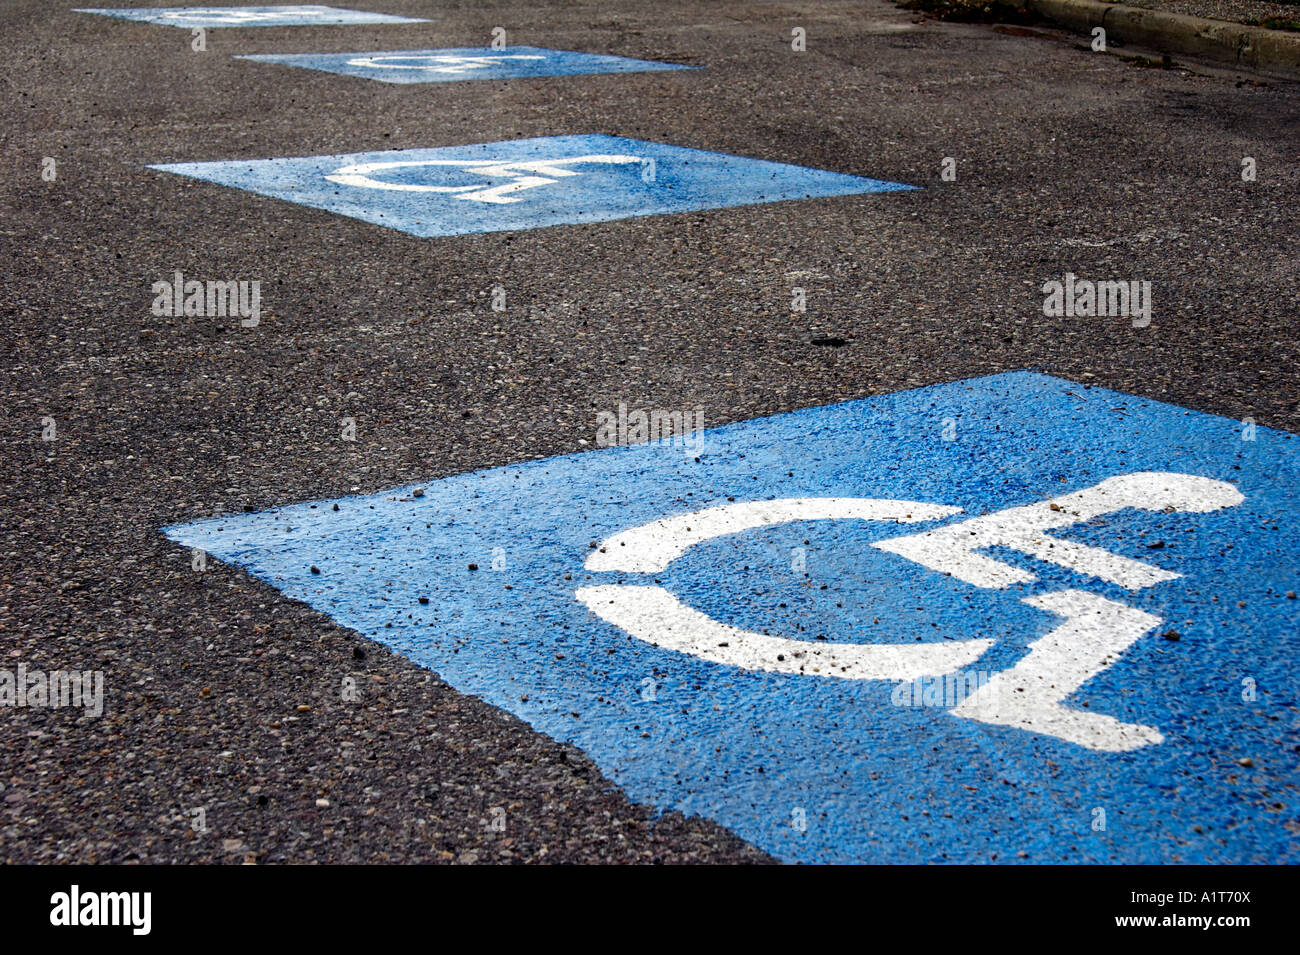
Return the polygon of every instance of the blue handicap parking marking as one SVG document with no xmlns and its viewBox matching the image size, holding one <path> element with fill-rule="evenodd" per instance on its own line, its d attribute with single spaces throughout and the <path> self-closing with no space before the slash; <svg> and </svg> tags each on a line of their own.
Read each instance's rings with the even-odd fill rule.
<svg viewBox="0 0 1300 955">
<path fill-rule="evenodd" d="M 689 70 L 697 67 L 614 56 L 517 46 L 500 50 L 482 47 L 377 52 L 276 54 L 243 55 L 238 58 L 300 67 L 399 84 L 457 81 L 475 79 L 501 79 L 589 74 Z"/>
<path fill-rule="evenodd" d="M 198 178 L 329 211 L 425 237 L 516 230 L 817 197 L 914 189 L 904 184 L 645 141 L 600 135 L 549 137 L 463 146 L 261 160 L 160 164 L 150 168 Z"/>
<path fill-rule="evenodd" d="M 414 487 L 167 527 L 169 539 L 225 560 L 558 739 L 582 747 L 635 801 L 712 818 L 784 860 L 855 862 L 1295 862 L 1296 730 L 1298 440 L 1293 435 L 1033 373 L 1015 372 L 751 420 L 655 442 L 612 447 L 459 475 Z"/>
<path fill-rule="evenodd" d="M 270 5 L 265 6 L 149 8 L 79 8 L 75 12 L 93 13 L 137 21 L 188 28 L 262 27 L 301 25 L 336 25 L 429 22 L 421 19 L 316 5 Z"/>
</svg>

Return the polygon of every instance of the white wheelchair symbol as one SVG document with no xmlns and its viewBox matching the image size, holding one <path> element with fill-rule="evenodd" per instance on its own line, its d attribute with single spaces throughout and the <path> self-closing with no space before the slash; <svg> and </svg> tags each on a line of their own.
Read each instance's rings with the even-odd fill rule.
<svg viewBox="0 0 1300 955">
<path fill-rule="evenodd" d="M 247 23 L 284 18 L 285 14 L 306 18 L 322 18 L 330 11 L 324 7 L 305 7 L 288 7 L 276 10 L 243 10 L 228 8 L 193 8 L 159 14 L 159 19 L 184 21 L 193 20 L 221 23 Z"/>
<path fill-rule="evenodd" d="M 569 167 L 587 164 L 608 165 L 643 165 L 650 161 L 637 156 L 622 154 L 595 154 L 561 159 L 525 161 L 431 159 L 369 162 L 344 166 L 325 176 L 328 181 L 345 186 L 383 190 L 451 194 L 460 199 L 498 204 L 506 204 L 521 201 L 514 193 L 555 183 L 561 179 L 579 175 L 580 171 Z M 493 179 L 508 179 L 513 181 L 487 188 L 481 184 L 450 186 L 415 183 L 395 183 L 373 178 L 372 174 L 394 169 L 414 167 L 453 167 L 466 173 Z"/>
<path fill-rule="evenodd" d="M 501 60 L 545 60 L 543 55 L 508 54 L 496 55 L 409 55 L 392 54 L 353 58 L 347 61 L 347 65 L 373 69 L 405 69 L 450 74 L 458 74 L 488 67 Z"/>
<path fill-rule="evenodd" d="M 1128 508 L 1165 513 L 1207 513 L 1240 504 L 1244 496 L 1229 483 L 1186 474 L 1143 472 L 1113 477 L 1087 489 L 920 532 L 878 541 L 871 546 L 979 587 L 1000 590 L 1037 579 L 1030 572 L 976 552 L 1001 546 L 1135 592 L 1182 575 L 1097 548 L 1051 536 L 1046 533 Z M 955 716 L 1044 734 L 1097 751 L 1124 752 L 1164 741 L 1156 727 L 1126 723 L 1108 715 L 1062 705 L 1061 701 L 1116 660 L 1127 648 L 1162 622 L 1158 616 L 1076 588 L 1025 598 L 1022 602 L 1063 618 L 1062 624 L 1029 645 L 1029 652 L 1015 666 L 998 674 L 948 712 Z M 992 639 L 976 638 L 940 643 L 880 644 L 826 644 L 771 636 L 727 625 L 687 606 L 660 586 L 623 584 L 581 587 L 575 596 L 596 615 L 642 641 L 721 664 L 754 670 L 850 679 L 906 681 L 949 673 L 973 663 L 995 643 Z M 897 500 L 846 498 L 794 498 L 726 504 L 656 521 L 610 536 L 585 561 L 590 572 L 659 573 L 690 547 L 707 540 L 765 526 L 796 521 L 849 519 L 917 523 L 959 514 L 962 508 Z"/>
</svg>

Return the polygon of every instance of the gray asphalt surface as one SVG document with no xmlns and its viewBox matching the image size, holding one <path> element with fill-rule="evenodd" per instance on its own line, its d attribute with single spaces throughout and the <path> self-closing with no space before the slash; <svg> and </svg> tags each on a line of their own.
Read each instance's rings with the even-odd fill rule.
<svg viewBox="0 0 1300 955">
<path fill-rule="evenodd" d="M 1171 13 L 1245 23 L 1257 23 L 1270 18 L 1296 19 L 1297 14 L 1297 0 L 1282 0 L 1276 3 L 1265 0 L 1123 0 L 1126 5 L 1160 10 Z"/>
<path fill-rule="evenodd" d="M 188 31 L 71 12 L 67 5 L 15 0 L 0 10 L 0 222 L 3 463 L 0 467 L 0 641 L 11 663 L 106 671 L 106 715 L 95 720 L 67 710 L 0 710 L 0 858 L 6 862 L 759 861 L 766 857 L 711 821 L 654 815 L 629 801 L 585 758 L 234 569 L 215 563 L 201 575 L 158 528 L 199 517 L 363 492 L 579 449 L 593 438 L 595 408 L 702 406 L 710 424 L 1025 367 L 1290 431 L 1299 428 L 1300 97 L 1296 86 L 1203 67 L 1159 71 L 1084 49 L 1063 33 L 928 22 L 882 1 L 451 3 L 364 0 L 337 5 L 437 19 L 411 25 L 209 30 L 205 54 L 191 51 Z M 313 209 L 146 169 L 145 164 L 453 145 L 578 132 L 627 136 L 922 185 L 920 192 L 835 198 L 458 238 L 422 239 Z M 233 54 L 485 45 L 499 25 L 512 43 L 674 61 L 703 71 L 396 86 L 231 58 Z M 1040 284 L 1065 272 L 1154 282 L 1154 322 L 1043 317 Z M 261 280 L 263 321 L 154 317 L 150 284 L 180 269 L 193 277 Z M 338 703 L 340 679 L 361 678 L 362 703 Z M 807 314 L 788 309 L 793 285 L 808 289 Z M 508 808 L 506 833 L 488 829 L 491 807 Z M 790 51 L 791 27 L 807 28 L 808 52 Z M 339 441 L 342 416 L 357 418 L 357 442 Z M 489 289 L 507 288 L 508 311 L 492 312 Z M 1256 158 L 1258 181 L 1241 182 L 1241 157 Z M 943 157 L 958 159 L 958 181 L 940 181 Z M 57 441 L 41 441 L 42 417 L 56 419 Z M 57 159 L 57 180 L 41 180 L 42 158 Z M 193 809 L 205 810 L 207 833 L 192 829 Z"/>
</svg>

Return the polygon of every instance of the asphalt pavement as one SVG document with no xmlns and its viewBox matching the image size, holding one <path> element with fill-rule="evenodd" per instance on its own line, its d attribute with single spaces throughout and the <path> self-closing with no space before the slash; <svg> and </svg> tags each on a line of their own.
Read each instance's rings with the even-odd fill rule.
<svg viewBox="0 0 1300 955">
<path fill-rule="evenodd" d="M 212 559 L 203 571 L 161 529 L 206 518 L 375 492 L 592 448 L 596 412 L 618 406 L 700 410 L 708 427 L 1004 372 L 1032 371 L 1282 431 L 1300 430 L 1300 165 L 1300 96 L 1296 85 L 1192 63 L 1156 69 L 1051 29 L 931 22 L 882 0 L 442 3 L 376 0 L 351 5 L 428 22 L 212 29 L 197 52 L 190 31 L 13 0 L 0 13 L 3 432 L 0 627 L 10 667 L 104 671 L 104 715 L 28 706 L 0 716 L 0 858 L 9 862 L 760 862 L 773 858 L 707 816 L 636 803 L 580 747 L 559 741 L 227 562 Z M 918 186 L 918 190 L 825 197 L 429 239 L 281 199 L 151 169 L 148 165 L 377 152 L 579 134 L 627 137 Z M 234 57 L 238 55 L 487 47 L 499 26 L 512 44 L 676 63 L 700 69 L 398 85 Z M 1042 284 L 1065 274 L 1153 282 L 1152 322 L 1044 315 Z M 260 321 L 154 314 L 154 282 L 186 278 L 260 281 Z M 1295 776 L 1271 784 L 1279 826 L 1297 827 Z M 1266 852 L 1228 841 L 1221 861 L 1267 862 Z M 1280 729 L 1286 752 L 1294 741 L 1293 708 Z M 355 702 L 338 699 L 345 678 L 358 682 Z M 793 28 L 806 29 L 806 51 L 791 50 Z M 806 311 L 791 310 L 793 288 L 805 290 Z"/>
</svg>

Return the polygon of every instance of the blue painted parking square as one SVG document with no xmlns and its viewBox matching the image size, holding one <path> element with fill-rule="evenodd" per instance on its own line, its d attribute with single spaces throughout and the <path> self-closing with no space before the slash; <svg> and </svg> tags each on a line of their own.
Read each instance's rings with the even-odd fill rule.
<svg viewBox="0 0 1300 955">
<path fill-rule="evenodd" d="M 347 53 L 259 54 L 241 56 L 237 58 L 305 68 L 399 84 L 458 81 L 477 79 L 503 79 L 613 73 L 691 70 L 697 67 L 614 56 L 517 46 L 499 50 L 488 47 Z"/>
<path fill-rule="evenodd" d="M 784 860 L 851 862 L 1296 862 L 1296 654 L 1300 441 L 1293 435 L 1034 373 L 1009 373 L 746 421 L 667 440 L 619 446 L 448 477 L 411 488 L 209 519 L 165 529 L 172 541 L 213 554 L 555 737 L 583 748 L 636 801 L 714 819 Z"/>
<path fill-rule="evenodd" d="M 275 159 L 163 164 L 149 167 L 202 179 L 322 209 L 425 237 L 517 230 L 816 197 L 896 191 L 914 188 L 903 184 L 639 140 L 597 135 L 551 137 L 453 147 Z"/>
<path fill-rule="evenodd" d="M 94 13 L 142 22 L 188 28 L 262 27 L 308 25 L 346 25 L 429 22 L 423 19 L 344 9 L 321 5 L 271 5 L 267 6 L 159 8 L 79 8 L 75 12 Z"/>
</svg>

